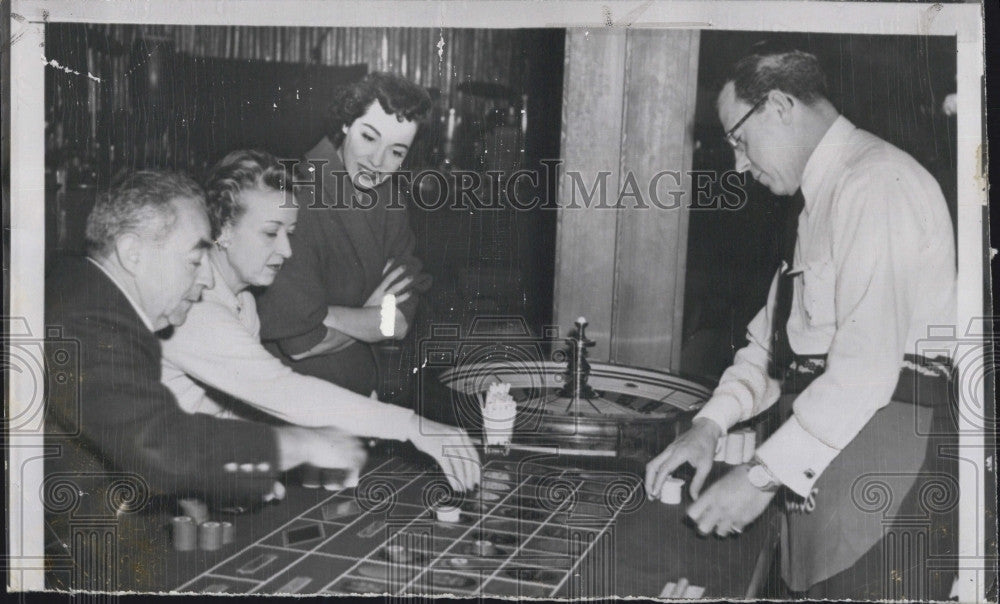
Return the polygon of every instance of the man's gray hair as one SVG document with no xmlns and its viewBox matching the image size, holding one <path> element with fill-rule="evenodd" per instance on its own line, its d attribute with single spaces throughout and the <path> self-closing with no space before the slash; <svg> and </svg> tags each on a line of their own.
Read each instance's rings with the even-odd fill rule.
<svg viewBox="0 0 1000 604">
<path fill-rule="evenodd" d="M 87 254 L 93 256 L 106 256 L 110 253 L 118 237 L 127 232 L 136 233 L 154 240 L 162 239 L 170 233 L 177 217 L 171 201 L 178 198 L 193 199 L 204 209 L 204 193 L 200 186 L 186 175 L 174 172 L 147 170 L 129 174 L 113 185 L 109 192 L 99 197 L 87 220 L 85 238 Z"/>
</svg>

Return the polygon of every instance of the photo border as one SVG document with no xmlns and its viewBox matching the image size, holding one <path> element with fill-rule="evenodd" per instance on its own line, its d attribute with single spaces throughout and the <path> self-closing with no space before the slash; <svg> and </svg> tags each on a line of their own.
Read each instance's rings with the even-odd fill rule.
<svg viewBox="0 0 1000 604">
<path fill-rule="evenodd" d="M 987 177 L 982 163 L 985 127 L 983 108 L 984 40 L 982 4 L 908 4 L 794 1 L 612 2 L 426 1 L 422 0 L 347 2 L 252 0 L 184 0 L 169 2 L 109 0 L 13 0 L 11 7 L 11 72 L 10 317 L 24 318 L 4 325 L 4 337 L 44 338 L 44 110 L 44 24 L 59 22 L 242 26 L 421 27 L 500 28 L 568 27 L 595 28 L 614 27 L 897 35 L 956 36 L 958 95 L 957 162 L 958 298 L 956 322 L 959 331 L 984 315 L 984 236 L 987 202 Z M 43 509 L 38 500 L 42 481 L 42 460 L 47 454 L 40 429 L 8 433 L 8 590 L 29 591 L 44 590 Z M 983 600 L 991 577 L 984 561 L 987 535 L 978 534 L 982 521 L 986 501 L 984 457 L 993 449 L 983 424 L 960 413 L 959 445 L 964 463 L 959 464 L 960 501 L 958 594 L 960 601 Z M 9 418 L 26 412 L 38 394 L 27 376 L 10 371 Z M 983 370 L 984 355 L 965 355 L 958 371 L 974 373 Z M 978 384 L 980 400 L 987 404 L 985 379 Z M 519 5 L 531 10 L 511 10 Z"/>
</svg>

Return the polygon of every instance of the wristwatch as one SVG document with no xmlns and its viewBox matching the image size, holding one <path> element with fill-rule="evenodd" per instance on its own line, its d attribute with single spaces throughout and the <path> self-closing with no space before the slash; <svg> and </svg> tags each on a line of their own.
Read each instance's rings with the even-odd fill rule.
<svg viewBox="0 0 1000 604">
<path fill-rule="evenodd" d="M 758 458 L 754 457 L 749 466 L 749 471 L 747 477 L 750 483 L 756 488 L 762 491 L 769 492 L 777 491 L 780 485 L 771 472 L 767 468 Z"/>
</svg>

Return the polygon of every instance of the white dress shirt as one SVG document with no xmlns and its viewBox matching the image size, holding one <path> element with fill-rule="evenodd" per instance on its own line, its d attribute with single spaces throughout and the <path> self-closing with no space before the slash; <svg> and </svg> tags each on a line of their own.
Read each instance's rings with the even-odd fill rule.
<svg viewBox="0 0 1000 604">
<path fill-rule="evenodd" d="M 956 265 L 952 221 L 938 183 L 913 157 L 869 133 L 859 129 L 842 116 L 834 122 L 808 160 L 800 184 L 805 204 L 799 220 L 792 272 L 797 273 L 787 329 L 791 347 L 799 355 L 827 354 L 826 370 L 795 399 L 793 416 L 760 446 L 756 454 L 778 479 L 799 495 L 806 497 L 823 471 L 879 410 L 890 402 L 906 353 L 918 354 L 918 342 L 928 337 L 928 327 L 956 324 Z M 780 383 L 768 376 L 768 349 L 778 276 L 774 276 L 766 305 L 748 325 L 748 345 L 737 352 L 732 366 L 724 372 L 711 398 L 696 417 L 710 418 L 725 430 L 762 412 L 775 403 L 781 394 Z"/>
<path fill-rule="evenodd" d="M 163 381 L 174 393 L 185 412 L 230 416 L 229 412 L 210 398 L 200 384 L 204 384 L 234 397 L 275 417 L 297 425 L 313 427 L 334 426 L 357 436 L 404 440 L 408 438 L 413 411 L 362 396 L 324 380 L 296 373 L 267 351 L 259 341 L 260 326 L 253 295 L 246 290 L 234 295 L 223 279 L 213 259 L 209 259 L 215 278 L 214 288 L 204 291 L 202 301 L 193 305 L 186 319 L 163 344 Z"/>
</svg>

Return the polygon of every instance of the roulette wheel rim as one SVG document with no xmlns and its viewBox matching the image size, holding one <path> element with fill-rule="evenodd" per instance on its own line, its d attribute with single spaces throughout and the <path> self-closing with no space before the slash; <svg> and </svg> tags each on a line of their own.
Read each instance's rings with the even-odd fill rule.
<svg viewBox="0 0 1000 604">
<path fill-rule="evenodd" d="M 464 411 L 465 426 L 472 434 L 482 433 L 481 401 L 490 384 L 507 383 L 518 406 L 512 448 L 531 449 L 557 447 L 562 454 L 575 455 L 626 456 L 646 459 L 657 453 L 677 435 L 678 429 L 711 396 L 711 386 L 707 381 L 663 371 L 595 361 L 589 363 L 588 382 L 596 398 L 559 396 L 566 383 L 566 364 L 554 361 L 488 362 L 460 364 L 441 373 L 439 379 L 451 392 L 456 406 Z"/>
</svg>

